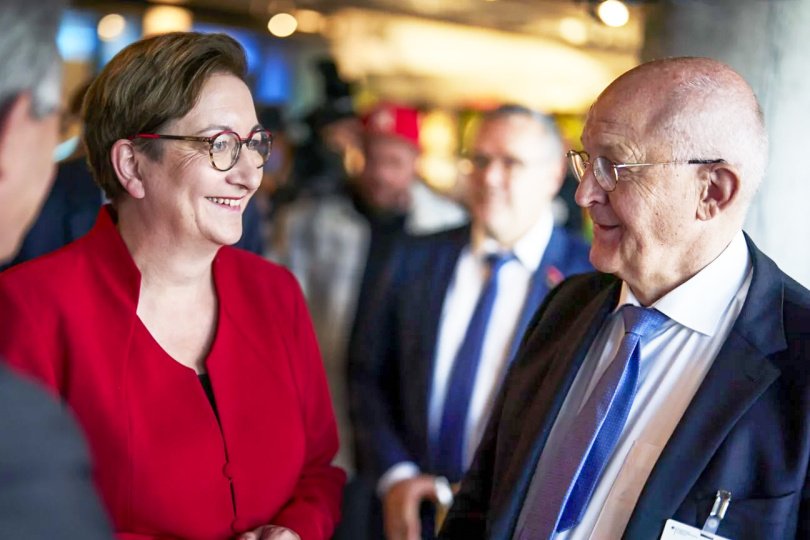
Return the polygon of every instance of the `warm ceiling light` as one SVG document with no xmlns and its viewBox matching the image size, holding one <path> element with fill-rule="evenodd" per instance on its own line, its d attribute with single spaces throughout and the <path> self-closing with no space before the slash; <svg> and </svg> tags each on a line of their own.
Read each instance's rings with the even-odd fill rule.
<svg viewBox="0 0 810 540">
<path fill-rule="evenodd" d="M 584 45 L 588 40 L 588 30 L 586 25 L 582 20 L 572 17 L 566 17 L 561 20 L 559 24 L 559 30 L 561 38 L 574 45 Z"/>
<path fill-rule="evenodd" d="M 113 41 L 121 35 L 125 29 L 126 23 L 124 17 L 119 14 L 108 14 L 99 21 L 97 28 L 97 32 L 99 37 L 102 41 L 109 42 Z"/>
<path fill-rule="evenodd" d="M 296 30 L 306 33 L 320 33 L 324 28 L 325 24 L 325 20 L 323 15 L 317 11 L 305 9 L 295 11 L 295 19 L 297 19 L 297 26 Z"/>
<path fill-rule="evenodd" d="M 187 31 L 191 30 L 193 19 L 191 12 L 184 8 L 166 5 L 162 5 L 149 8 L 145 13 L 143 19 L 143 32 L 144 36 L 149 36 L 171 32 L 180 31 Z"/>
<path fill-rule="evenodd" d="M 629 20 L 629 11 L 625 4 L 618 0 L 606 0 L 599 5 L 597 9 L 597 14 L 604 24 L 613 27 L 620 27 L 625 25 Z"/>
<path fill-rule="evenodd" d="M 293 15 L 286 13 L 278 13 L 271 18 L 268 23 L 268 29 L 274 36 L 282 38 L 292 35 L 296 30 L 298 23 L 296 19 Z"/>
</svg>

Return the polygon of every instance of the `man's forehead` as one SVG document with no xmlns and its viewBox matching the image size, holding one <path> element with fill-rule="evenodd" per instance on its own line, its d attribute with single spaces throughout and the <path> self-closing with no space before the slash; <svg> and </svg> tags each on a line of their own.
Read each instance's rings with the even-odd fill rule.
<svg viewBox="0 0 810 540">
<path fill-rule="evenodd" d="M 523 145 L 527 144 L 536 145 L 538 140 L 546 136 L 545 128 L 529 116 L 516 114 L 502 116 L 485 120 L 480 125 L 475 138 L 475 146 L 498 144 L 498 145 Z"/>
</svg>

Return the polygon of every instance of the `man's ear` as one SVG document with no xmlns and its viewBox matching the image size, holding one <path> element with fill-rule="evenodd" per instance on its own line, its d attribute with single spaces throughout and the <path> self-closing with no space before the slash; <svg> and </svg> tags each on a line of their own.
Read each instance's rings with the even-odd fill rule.
<svg viewBox="0 0 810 540">
<path fill-rule="evenodd" d="M 114 143 L 111 152 L 111 160 L 113 168 L 123 188 L 133 197 L 137 199 L 142 199 L 145 195 L 145 188 L 142 177 L 140 173 L 139 161 L 145 157 L 137 153 L 131 141 L 124 139 L 120 139 Z"/>
<path fill-rule="evenodd" d="M 26 92 L 15 97 L 0 118 L 0 182 L 8 176 L 8 171 L 25 153 L 24 148 L 20 148 L 21 143 L 27 140 L 26 137 L 21 136 L 23 131 L 30 125 L 31 98 L 30 94 Z"/>
<path fill-rule="evenodd" d="M 697 218 L 704 221 L 713 219 L 722 212 L 727 211 L 737 202 L 741 195 L 741 182 L 739 172 L 735 166 L 725 162 L 721 163 L 703 165 L 704 169 L 700 174 L 700 184 L 701 190 L 697 210 Z"/>
</svg>

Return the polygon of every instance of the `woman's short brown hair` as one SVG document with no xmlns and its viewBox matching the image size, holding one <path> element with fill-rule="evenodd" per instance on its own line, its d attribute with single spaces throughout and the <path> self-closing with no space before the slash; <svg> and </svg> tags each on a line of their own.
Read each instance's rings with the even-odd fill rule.
<svg viewBox="0 0 810 540">
<path fill-rule="evenodd" d="M 183 117 L 195 106 L 205 82 L 215 73 L 229 73 L 245 81 L 246 71 L 246 60 L 243 48 L 232 38 L 224 34 L 184 33 L 178 32 L 161 35 L 136 42 L 123 49 L 106 65 L 90 87 L 84 102 L 84 140 L 88 153 L 88 160 L 96 181 L 110 199 L 116 200 L 124 191 L 111 164 L 111 150 L 114 143 L 139 133 L 157 133 L 170 122 Z M 134 139 L 133 143 L 151 159 L 160 160 L 162 156 L 160 140 Z"/>
</svg>

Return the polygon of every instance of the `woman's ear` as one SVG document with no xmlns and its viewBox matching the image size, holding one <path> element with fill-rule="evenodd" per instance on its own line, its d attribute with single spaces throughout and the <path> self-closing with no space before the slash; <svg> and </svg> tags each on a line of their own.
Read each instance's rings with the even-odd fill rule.
<svg viewBox="0 0 810 540">
<path fill-rule="evenodd" d="M 145 195 L 145 188 L 138 165 L 140 159 L 144 158 L 137 153 L 131 141 L 124 139 L 120 139 L 114 143 L 111 152 L 111 161 L 115 172 L 123 188 L 133 197 L 137 199 L 142 199 Z"/>
<path fill-rule="evenodd" d="M 701 174 L 701 191 L 698 203 L 697 218 L 703 221 L 707 221 L 716 217 L 721 213 L 730 209 L 741 196 L 741 184 L 739 172 L 732 164 L 724 163 L 709 164 L 702 166 L 707 168 Z"/>
</svg>

